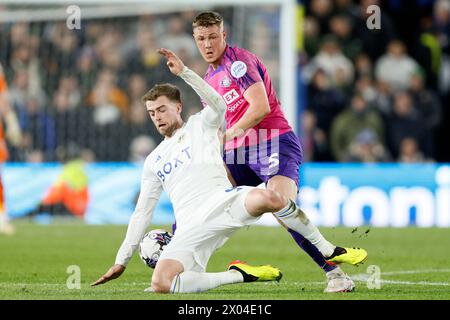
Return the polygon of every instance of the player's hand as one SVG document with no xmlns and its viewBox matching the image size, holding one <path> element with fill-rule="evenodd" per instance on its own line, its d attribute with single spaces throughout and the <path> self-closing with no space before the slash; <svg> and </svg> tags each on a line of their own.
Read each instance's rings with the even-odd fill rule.
<svg viewBox="0 0 450 320">
<path fill-rule="evenodd" d="M 184 64 L 180 58 L 174 53 L 170 50 L 163 48 L 161 48 L 157 50 L 158 53 L 162 55 L 167 59 L 167 63 L 166 63 L 172 73 L 178 76 L 183 70 L 184 66 Z"/>
<path fill-rule="evenodd" d="M 234 138 L 238 138 L 244 135 L 245 134 L 244 130 L 243 130 L 239 128 L 228 128 L 223 135 L 223 139 L 224 143 L 234 139 Z"/>
<path fill-rule="evenodd" d="M 91 286 L 96 286 L 105 283 L 109 281 L 117 278 L 124 272 L 125 268 L 124 266 L 119 264 L 115 264 L 101 277 L 98 280 L 91 284 Z"/>
</svg>

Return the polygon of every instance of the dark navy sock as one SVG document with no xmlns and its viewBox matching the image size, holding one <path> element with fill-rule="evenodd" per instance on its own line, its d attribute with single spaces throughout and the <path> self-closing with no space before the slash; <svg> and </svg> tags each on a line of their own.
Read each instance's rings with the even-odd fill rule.
<svg viewBox="0 0 450 320">
<path fill-rule="evenodd" d="M 289 229 L 288 230 L 289 232 L 296 242 L 316 263 L 320 268 L 324 270 L 324 272 L 328 272 L 333 270 L 337 267 L 327 264 L 325 259 L 318 249 L 312 243 L 297 232 L 293 230 Z"/>
<path fill-rule="evenodd" d="M 172 234 L 174 234 L 176 229 L 176 221 L 172 226 Z"/>
</svg>

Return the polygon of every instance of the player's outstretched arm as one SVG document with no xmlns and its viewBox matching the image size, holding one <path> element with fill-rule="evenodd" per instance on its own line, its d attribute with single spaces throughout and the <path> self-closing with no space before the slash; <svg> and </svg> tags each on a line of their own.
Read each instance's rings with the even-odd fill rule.
<svg viewBox="0 0 450 320">
<path fill-rule="evenodd" d="M 157 50 L 158 53 L 162 55 L 167 59 L 167 63 L 166 64 L 172 73 L 178 76 L 181 74 L 185 66 L 181 59 L 174 53 L 170 50 L 163 48 L 161 48 Z"/>
<path fill-rule="evenodd" d="M 96 286 L 107 282 L 114 279 L 118 278 L 125 270 L 125 266 L 119 264 L 115 264 L 102 276 L 96 281 L 90 285 L 92 286 Z"/>
<path fill-rule="evenodd" d="M 198 75 L 194 72 L 185 66 L 181 60 L 176 54 L 171 51 L 167 49 L 162 48 L 157 51 L 167 59 L 167 65 L 172 73 L 182 78 L 187 84 L 191 86 L 202 99 L 217 113 L 222 117 L 221 122 L 223 119 L 223 117 L 226 110 L 226 105 L 222 97 L 206 82 Z"/>
<path fill-rule="evenodd" d="M 150 224 L 154 209 L 155 208 L 162 190 L 161 183 L 157 177 L 151 169 L 151 165 L 152 161 L 150 156 L 145 160 L 141 183 L 141 188 L 138 200 L 133 214 L 130 219 L 124 241 L 118 251 L 114 265 L 101 277 L 90 285 L 95 286 L 117 278 L 124 272 L 126 266 L 132 257 L 145 233 L 146 229 Z"/>
</svg>

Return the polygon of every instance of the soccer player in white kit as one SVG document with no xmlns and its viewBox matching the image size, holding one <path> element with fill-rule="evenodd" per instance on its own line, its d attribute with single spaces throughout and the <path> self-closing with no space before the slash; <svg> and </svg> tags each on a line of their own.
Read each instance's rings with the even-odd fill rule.
<svg viewBox="0 0 450 320">
<path fill-rule="evenodd" d="M 230 264 L 226 272 L 210 273 L 205 272 L 208 261 L 212 254 L 226 242 L 231 234 L 241 227 L 254 223 L 264 212 L 272 212 L 291 229 L 313 234 L 318 230 L 301 216 L 295 203 L 274 191 L 245 186 L 234 188 L 228 179 L 223 163 L 221 152 L 222 148 L 218 132 L 223 122 L 226 109 L 226 105 L 221 96 L 201 78 L 185 66 L 181 60 L 170 50 L 161 49 L 158 51 L 168 59 L 167 64 L 172 73 L 179 76 L 191 86 L 207 104 L 204 109 L 184 122 L 181 118 L 182 105 L 179 90 L 170 84 L 156 85 L 143 98 L 151 119 L 159 131 L 165 138 L 145 160 L 141 184 L 141 190 L 135 211 L 130 220 L 126 236 L 120 248 L 114 265 L 92 285 L 101 284 L 120 276 L 137 248 L 151 221 L 152 214 L 162 190 L 167 193 L 172 202 L 177 223 L 177 229 L 170 243 L 164 248 L 152 276 L 151 290 L 158 293 L 174 293 L 201 292 L 221 285 L 242 282 L 279 280 L 282 276 L 280 270 L 268 265 L 256 267 L 237 261 Z M 330 288 L 336 288 L 340 291 L 350 291 L 354 289 L 354 282 L 342 271 L 342 277 L 336 277 Z"/>
</svg>

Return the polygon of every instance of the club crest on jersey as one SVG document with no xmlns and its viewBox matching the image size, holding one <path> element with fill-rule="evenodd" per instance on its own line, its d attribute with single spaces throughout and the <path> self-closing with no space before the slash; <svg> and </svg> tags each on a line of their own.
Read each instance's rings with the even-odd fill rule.
<svg viewBox="0 0 450 320">
<path fill-rule="evenodd" d="M 231 80 L 227 77 L 225 77 L 221 80 L 220 85 L 223 89 L 224 88 L 230 87 L 231 83 Z"/>
<path fill-rule="evenodd" d="M 231 75 L 235 78 L 240 78 L 244 76 L 246 74 L 247 70 L 247 66 L 244 62 L 240 61 L 235 61 L 231 66 Z"/>
</svg>

